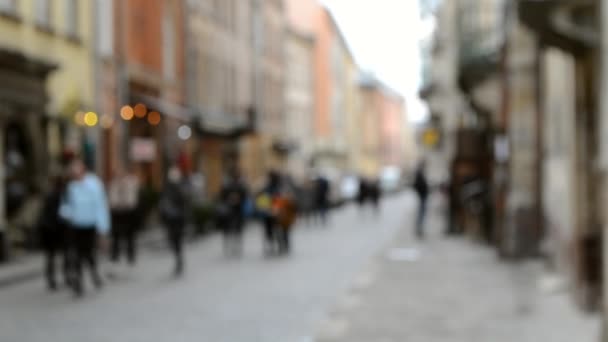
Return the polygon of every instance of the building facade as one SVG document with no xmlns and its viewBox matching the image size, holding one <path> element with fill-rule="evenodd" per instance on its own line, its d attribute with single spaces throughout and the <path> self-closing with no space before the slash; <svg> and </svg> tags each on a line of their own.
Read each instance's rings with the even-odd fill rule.
<svg viewBox="0 0 608 342">
<path fill-rule="evenodd" d="M 210 196 L 216 193 L 221 185 L 223 176 L 228 168 L 239 164 L 240 158 L 246 158 L 242 152 L 240 144 L 242 134 L 249 128 L 250 114 L 254 105 L 254 66 L 252 33 L 253 35 L 253 2 L 247 1 L 231 0 L 227 1 L 203 1 L 191 2 L 188 11 L 188 70 L 188 104 L 194 110 L 200 129 L 200 148 L 197 163 L 205 175 Z M 253 172 L 245 166 L 244 174 L 249 181 Z"/>
<path fill-rule="evenodd" d="M 79 145 L 81 139 L 69 139 L 68 129 L 77 111 L 95 111 L 93 55 L 94 34 L 90 23 L 93 17 L 94 1 L 39 1 L 0 1 L 0 53 L 0 107 L 2 159 L 5 164 L 2 168 L 2 183 L 0 187 L 0 254 L 6 254 L 7 247 L 15 244 L 30 245 L 33 234 L 20 227 L 31 227 L 40 198 L 40 193 L 45 189 L 46 179 L 57 166 L 60 152 L 67 144 Z"/>
<path fill-rule="evenodd" d="M 312 140 L 314 133 L 314 111 L 315 107 L 314 86 L 314 64 L 313 57 L 316 41 L 313 28 L 310 22 L 312 11 L 315 5 L 314 1 L 291 0 L 286 2 L 286 9 L 288 26 L 285 43 L 285 129 L 290 144 L 293 148 L 288 157 L 287 171 L 298 179 L 302 179 L 307 176 L 313 151 Z M 308 12 L 308 20 L 302 20 L 305 16 Z"/>
<path fill-rule="evenodd" d="M 112 154 L 117 156 L 117 162 L 125 166 L 130 164 L 136 167 L 144 183 L 156 188 L 161 186 L 165 170 L 172 164 L 180 160 L 189 159 L 192 147 L 191 134 L 179 137 L 178 128 L 192 124 L 191 111 L 186 108 L 185 57 L 185 10 L 183 1 L 175 0 L 128 0 L 114 2 L 114 54 L 116 59 L 118 112 L 114 112 L 117 123 L 113 126 L 115 143 L 109 145 L 116 149 Z M 151 146 L 154 153 L 139 154 L 136 146 Z M 190 172 L 190 162 L 184 162 L 182 166 L 185 172 Z M 192 131 L 189 126 L 184 131 Z"/>
</svg>

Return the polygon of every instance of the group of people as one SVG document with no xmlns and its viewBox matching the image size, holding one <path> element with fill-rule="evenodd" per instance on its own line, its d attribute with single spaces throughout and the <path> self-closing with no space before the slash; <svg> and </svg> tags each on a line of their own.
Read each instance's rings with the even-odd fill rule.
<svg viewBox="0 0 608 342">
<path fill-rule="evenodd" d="M 58 288 L 56 265 L 60 262 L 65 285 L 72 289 L 77 297 L 84 293 L 83 278 L 84 268 L 88 269 L 94 286 L 101 289 L 103 282 L 98 266 L 99 249 L 108 253 L 111 261 L 118 262 L 125 256 L 130 265 L 135 265 L 137 258 L 137 235 L 144 222 L 145 215 L 142 205 L 140 180 L 133 170 L 117 170 L 106 188 L 102 180 L 86 168 L 85 163 L 80 158 L 72 158 L 61 172 L 51 180 L 38 221 L 42 247 L 45 252 L 45 273 L 49 289 L 54 290 Z M 287 254 L 290 249 L 290 232 L 297 215 L 296 191 L 286 177 L 277 172 L 270 172 L 263 188 L 257 192 L 252 193 L 237 169 L 233 168 L 228 173 L 215 202 L 215 221 L 224 234 L 225 250 L 228 255 L 240 255 L 242 251 L 242 238 L 244 226 L 248 218 L 254 217 L 260 220 L 264 228 L 265 250 L 268 254 Z M 169 168 L 158 203 L 159 218 L 165 229 L 167 242 L 175 261 L 173 273 L 177 277 L 183 274 L 185 266 L 183 246 L 187 223 L 193 211 L 192 207 L 197 194 L 186 173 L 176 164 Z"/>
<path fill-rule="evenodd" d="M 267 254 L 287 254 L 290 249 L 290 232 L 297 216 L 298 206 L 296 200 L 296 190 L 291 183 L 288 178 L 275 171 L 269 172 L 266 182 L 261 190 L 252 194 L 248 187 L 242 179 L 238 170 L 234 169 L 230 173 L 228 179 L 224 182 L 219 196 L 217 214 L 218 224 L 224 233 L 224 246 L 227 254 L 239 256 L 242 252 L 242 237 L 244 225 L 247 219 L 253 217 L 258 219 L 262 222 L 264 229 L 265 250 Z"/>
</svg>

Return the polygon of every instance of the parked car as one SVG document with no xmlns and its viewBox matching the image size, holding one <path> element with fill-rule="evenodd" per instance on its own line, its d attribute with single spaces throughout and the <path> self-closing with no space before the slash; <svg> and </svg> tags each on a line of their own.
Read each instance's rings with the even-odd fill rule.
<svg viewBox="0 0 608 342">
<path fill-rule="evenodd" d="M 350 175 L 342 178 L 340 186 L 341 194 L 341 198 L 343 202 L 347 202 L 354 201 L 358 194 L 361 180 L 356 176 Z"/>
<path fill-rule="evenodd" d="M 382 191 L 386 193 L 391 193 L 397 191 L 401 188 L 402 182 L 402 173 L 400 168 L 396 167 L 386 167 L 381 170 L 379 180 Z"/>
</svg>

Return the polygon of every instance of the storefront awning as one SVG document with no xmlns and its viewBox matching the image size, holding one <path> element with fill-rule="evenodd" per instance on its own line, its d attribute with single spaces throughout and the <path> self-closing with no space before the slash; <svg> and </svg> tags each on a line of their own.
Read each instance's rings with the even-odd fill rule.
<svg viewBox="0 0 608 342">
<path fill-rule="evenodd" d="M 48 101 L 48 96 L 46 90 L 46 79 L 49 73 L 58 68 L 55 64 L 27 56 L 19 52 L 4 49 L 0 49 L 0 86 L 0 105 L 3 109 L 3 112 L 7 112 L 12 108 L 18 107 L 42 114 Z"/>
<path fill-rule="evenodd" d="M 156 97 L 148 95 L 140 94 L 131 94 L 131 100 L 137 103 L 142 103 L 151 108 L 158 111 L 162 114 L 173 118 L 183 122 L 187 123 L 191 122 L 194 114 L 192 110 L 179 104 L 175 103 Z"/>
</svg>

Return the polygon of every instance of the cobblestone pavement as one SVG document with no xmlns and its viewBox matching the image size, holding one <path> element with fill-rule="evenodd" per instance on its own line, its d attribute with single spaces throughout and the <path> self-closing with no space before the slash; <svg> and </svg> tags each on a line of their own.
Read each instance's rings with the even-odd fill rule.
<svg viewBox="0 0 608 342">
<path fill-rule="evenodd" d="M 446 239 L 436 230 L 423 242 L 415 241 L 408 230 L 402 230 L 395 241 L 389 247 L 374 258 L 352 283 L 350 290 L 345 292 L 336 302 L 327 319 L 318 330 L 316 342 L 511 342 L 537 342 L 541 341 L 562 342 L 574 342 L 599 341 L 599 318 L 579 312 L 566 292 L 550 284 L 556 284 L 554 275 L 548 273 L 539 262 L 529 262 L 517 264 L 506 264 L 498 261 L 494 251 L 464 238 Z M 437 219 L 428 226 L 437 228 Z"/>
<path fill-rule="evenodd" d="M 362 215 L 351 207 L 337 211 L 332 218 L 330 228 L 300 226 L 294 234 L 294 254 L 284 259 L 262 257 L 261 231 L 257 227 L 246 232 L 245 254 L 241 260 L 223 257 L 221 239 L 217 236 L 189 245 L 187 251 L 187 273 L 182 280 L 172 280 L 170 276 L 171 261 L 165 248 L 153 248 L 143 252 L 137 266 L 131 270 L 126 266 L 112 270 L 118 275 L 100 292 L 89 291 L 84 299 L 76 300 L 66 291 L 52 294 L 45 291 L 42 279 L 0 289 L 0 342 L 72 341 L 103 342 L 175 341 L 244 342 L 291 342 L 310 341 L 314 332 L 339 294 L 347 290 L 351 282 L 367 262 L 393 239 L 413 203 L 412 195 L 399 195 L 386 201 L 382 216 L 376 219 L 371 214 Z"/>
<path fill-rule="evenodd" d="M 537 284 L 551 278 L 538 263 L 511 265 L 498 262 L 493 251 L 465 239 L 446 239 L 436 232 L 420 243 L 411 238 L 411 224 L 415 202 L 411 193 L 386 200 L 381 217 L 359 213 L 352 207 L 336 211 L 328 228 L 300 226 L 295 235 L 295 251 L 291 257 L 284 259 L 262 257 L 261 231 L 253 228 L 246 235 L 245 254 L 242 259 L 228 259 L 221 254 L 221 238 L 217 236 L 188 245 L 186 277 L 178 281 L 169 277 L 171 261 L 165 248 L 152 248 L 143 252 L 138 265 L 132 269 L 125 267 L 112 270 L 119 275 L 100 292 L 89 292 L 83 300 L 75 300 L 66 290 L 53 294 L 47 293 L 40 279 L 0 290 L 0 342 L 54 341 L 121 342 L 157 341 L 262 342 L 436 342 L 597 341 L 599 326 L 597 319 L 580 314 L 563 292 L 543 292 Z"/>
</svg>

